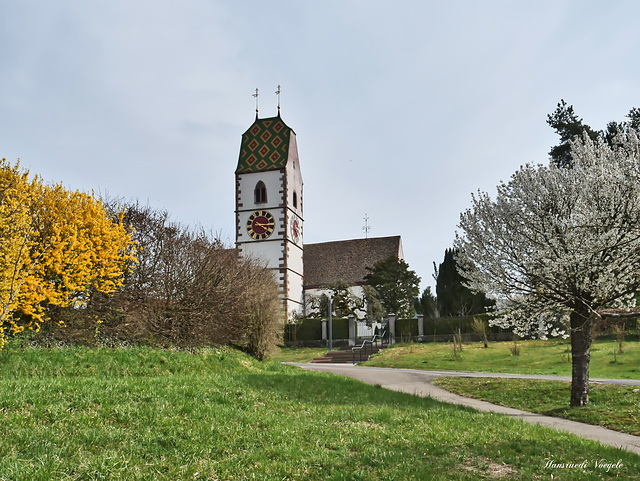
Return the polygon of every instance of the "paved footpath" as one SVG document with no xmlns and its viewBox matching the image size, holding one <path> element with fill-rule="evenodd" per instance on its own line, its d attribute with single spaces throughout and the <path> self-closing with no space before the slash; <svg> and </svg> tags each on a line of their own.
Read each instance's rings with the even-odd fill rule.
<svg viewBox="0 0 640 481">
<path fill-rule="evenodd" d="M 468 406 L 483 411 L 505 414 L 530 423 L 539 424 L 559 430 L 567 431 L 586 438 L 598 441 L 604 444 L 622 448 L 640 455 L 640 437 L 615 431 L 601 427 L 553 417 L 546 416 L 501 406 L 478 400 L 457 395 L 435 386 L 432 382 L 435 378 L 444 376 L 520 378 L 570 381 L 569 377 L 540 376 L 505 374 L 476 373 L 445 371 L 428 371 L 405 369 L 367 367 L 344 364 L 319 364 L 286 363 L 308 370 L 329 372 L 357 379 L 370 384 L 378 385 L 393 390 L 425 397 L 431 397 L 441 401 Z M 590 379 L 591 382 L 598 382 L 640 386 L 640 381 L 632 380 Z"/>
</svg>

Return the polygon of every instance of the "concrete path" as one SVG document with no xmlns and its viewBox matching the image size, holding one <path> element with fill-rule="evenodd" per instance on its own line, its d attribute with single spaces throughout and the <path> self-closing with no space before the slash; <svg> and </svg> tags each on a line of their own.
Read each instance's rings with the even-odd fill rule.
<svg viewBox="0 0 640 481">
<path fill-rule="evenodd" d="M 553 417 L 546 416 L 501 406 L 470 398 L 462 397 L 435 386 L 432 382 L 435 378 L 447 376 L 521 378 L 553 380 L 571 380 L 565 377 L 456 372 L 448 371 L 429 371 L 355 366 L 342 364 L 318 364 L 286 363 L 308 370 L 329 372 L 357 379 L 370 384 L 378 385 L 393 390 L 425 397 L 431 397 L 441 401 L 468 406 L 483 411 L 505 414 L 530 423 L 539 424 L 559 430 L 567 431 L 582 437 L 598 441 L 604 444 L 622 448 L 640 455 L 640 437 L 615 431 L 601 427 Z M 619 380 L 591 379 L 592 382 L 603 382 L 628 385 L 640 385 L 640 380 Z"/>
</svg>

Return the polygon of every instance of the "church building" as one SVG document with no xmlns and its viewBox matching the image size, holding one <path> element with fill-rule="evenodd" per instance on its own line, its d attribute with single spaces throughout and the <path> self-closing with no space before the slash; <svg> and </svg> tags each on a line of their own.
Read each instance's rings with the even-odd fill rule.
<svg viewBox="0 0 640 481">
<path fill-rule="evenodd" d="M 318 295 L 335 281 L 346 281 L 355 289 L 354 294 L 359 295 L 367 270 L 377 262 L 393 256 L 402 259 L 403 255 L 400 236 L 352 240 L 304 245 L 303 240 L 303 185 L 295 133 L 281 118 L 279 105 L 277 117 L 259 119 L 257 108 L 255 121 L 242 136 L 239 158 L 235 172 L 236 218 L 236 246 L 241 255 L 261 259 L 273 271 L 279 286 L 284 311 L 288 319 L 307 315 L 305 308 L 305 295 Z"/>
<path fill-rule="evenodd" d="M 364 295 L 363 286 L 368 284 L 364 277 L 370 272 L 366 269 L 373 266 L 378 262 L 388 259 L 392 257 L 404 260 L 401 238 L 400 236 L 357 239 L 309 244 L 304 244 L 304 286 L 305 300 L 308 300 L 310 296 L 319 296 L 328 292 L 331 286 L 338 281 L 343 282 L 350 286 L 350 293 L 362 299 Z M 305 316 L 312 314 L 309 303 L 305 302 Z"/>
</svg>

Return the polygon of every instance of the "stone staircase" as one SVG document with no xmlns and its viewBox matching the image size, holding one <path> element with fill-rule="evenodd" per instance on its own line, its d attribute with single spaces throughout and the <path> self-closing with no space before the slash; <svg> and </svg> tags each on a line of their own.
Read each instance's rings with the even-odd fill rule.
<svg viewBox="0 0 640 481">
<path fill-rule="evenodd" d="M 354 357 L 355 359 L 355 363 L 368 360 L 372 354 L 379 352 L 383 348 L 377 345 L 368 345 L 366 349 L 366 355 L 363 347 L 359 346 L 355 346 L 355 355 L 351 352 L 354 347 L 348 346 L 343 347 L 338 350 L 334 350 L 327 352 L 324 356 L 313 359 L 310 363 L 335 363 L 350 364 L 354 363 Z M 358 349 L 362 349 L 361 355 Z"/>
</svg>

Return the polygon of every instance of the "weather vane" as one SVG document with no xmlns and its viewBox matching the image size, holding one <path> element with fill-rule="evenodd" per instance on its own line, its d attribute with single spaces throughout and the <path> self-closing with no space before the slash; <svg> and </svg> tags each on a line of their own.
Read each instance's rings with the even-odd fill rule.
<svg viewBox="0 0 640 481">
<path fill-rule="evenodd" d="M 278 116 L 280 113 L 280 99 L 281 87 L 282 86 L 278 85 L 276 92 L 275 92 L 277 96 L 277 104 Z"/>
<path fill-rule="evenodd" d="M 365 217 L 364 218 L 365 224 L 362 228 L 365 234 L 365 239 L 369 238 L 368 237 L 368 234 L 371 228 L 372 227 L 368 224 L 369 216 L 368 218 L 368 214 L 365 213 Z"/>
<path fill-rule="evenodd" d="M 259 112 L 258 104 L 259 90 L 257 87 L 255 90 L 255 93 L 251 95 L 255 98 L 256 102 L 256 117 L 258 114 L 258 110 Z"/>
</svg>

